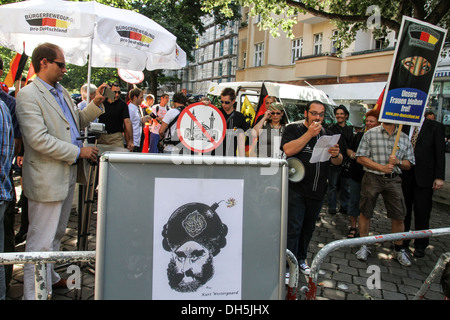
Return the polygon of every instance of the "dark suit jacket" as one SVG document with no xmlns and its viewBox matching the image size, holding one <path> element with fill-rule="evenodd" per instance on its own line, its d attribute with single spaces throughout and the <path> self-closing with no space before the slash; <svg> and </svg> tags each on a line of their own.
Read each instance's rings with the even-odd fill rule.
<svg viewBox="0 0 450 320">
<path fill-rule="evenodd" d="M 415 168 L 414 172 L 417 185 L 420 187 L 431 188 L 435 179 L 440 179 L 445 180 L 445 132 L 443 124 L 433 120 L 425 119 L 419 134 L 414 153 L 415 155 Z M 411 173 L 404 171 L 404 175 L 406 176 Z"/>
</svg>

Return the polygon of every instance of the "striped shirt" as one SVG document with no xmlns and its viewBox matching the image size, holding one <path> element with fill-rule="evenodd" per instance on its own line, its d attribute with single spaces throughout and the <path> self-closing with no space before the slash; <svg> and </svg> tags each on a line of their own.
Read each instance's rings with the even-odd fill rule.
<svg viewBox="0 0 450 320">
<path fill-rule="evenodd" d="M 382 125 L 381 125 L 367 131 L 362 138 L 356 153 L 356 156 L 364 156 L 379 164 L 383 165 L 387 164 L 395 143 L 398 128 L 396 127 L 392 135 L 389 134 Z M 401 133 L 398 144 L 396 148 L 395 156 L 400 160 L 409 160 L 411 164 L 415 164 L 415 160 L 413 148 L 406 134 L 402 132 Z M 380 175 L 385 173 L 364 167 L 365 171 Z M 401 170 L 398 166 L 394 166 L 393 173 L 401 174 Z"/>
<path fill-rule="evenodd" d="M 0 141 L 1 145 L 0 152 L 0 201 L 11 201 L 12 197 L 13 185 L 9 175 L 12 166 L 12 162 L 14 157 L 14 139 L 12 119 L 8 108 L 4 102 L 0 100 Z"/>
</svg>

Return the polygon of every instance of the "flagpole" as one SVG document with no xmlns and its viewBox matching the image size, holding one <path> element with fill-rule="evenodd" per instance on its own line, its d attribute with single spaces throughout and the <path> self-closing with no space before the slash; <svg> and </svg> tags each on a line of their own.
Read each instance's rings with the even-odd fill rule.
<svg viewBox="0 0 450 320">
<path fill-rule="evenodd" d="M 86 104 L 87 106 L 90 102 L 90 93 L 91 75 L 91 67 L 92 49 L 93 37 L 91 37 L 89 43 L 89 48 L 88 63 L 88 67 L 87 86 L 87 91 Z M 86 138 L 88 135 L 87 128 L 87 126 L 84 131 L 84 134 Z"/>
<path fill-rule="evenodd" d="M 88 84 L 87 89 L 87 104 L 89 104 L 90 100 L 90 92 L 91 74 L 91 65 L 92 51 L 92 47 L 93 37 L 90 38 L 89 47 L 88 65 L 88 69 L 87 84 Z"/>
</svg>

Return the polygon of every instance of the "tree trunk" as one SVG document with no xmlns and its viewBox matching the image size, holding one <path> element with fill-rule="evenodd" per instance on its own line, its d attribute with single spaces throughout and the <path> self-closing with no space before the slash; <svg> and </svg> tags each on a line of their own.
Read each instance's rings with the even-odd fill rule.
<svg viewBox="0 0 450 320">
<path fill-rule="evenodd" d="M 157 100 L 158 101 L 159 101 L 157 96 L 158 78 L 158 70 L 152 70 L 154 71 L 149 71 L 150 85 L 150 92 L 154 95 L 155 99 L 155 104 Z"/>
</svg>

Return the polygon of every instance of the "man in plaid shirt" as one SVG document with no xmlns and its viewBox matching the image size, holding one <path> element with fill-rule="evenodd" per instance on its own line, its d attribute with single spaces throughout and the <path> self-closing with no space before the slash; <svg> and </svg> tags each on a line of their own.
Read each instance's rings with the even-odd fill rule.
<svg viewBox="0 0 450 320">
<path fill-rule="evenodd" d="M 1 145 L 0 152 L 0 224 L 0 253 L 4 251 L 4 213 L 8 205 L 8 201 L 12 201 L 12 193 L 13 185 L 9 175 L 11 168 L 14 155 L 14 138 L 12 121 L 9 109 L 4 102 L 0 99 L 0 141 Z M 5 273 L 4 266 L 0 264 L 0 300 L 5 300 L 6 292 Z"/>
<path fill-rule="evenodd" d="M 403 170 L 409 170 L 415 162 L 413 148 L 406 134 L 401 131 L 398 144 L 395 148 L 395 154 L 392 155 L 398 130 L 395 124 L 387 123 L 382 123 L 382 125 L 371 129 L 366 132 L 363 137 L 356 153 L 357 158 L 357 162 L 363 165 L 365 173 L 361 183 L 360 215 L 359 224 L 361 237 L 367 236 L 369 231 L 369 225 L 378 196 L 381 194 L 387 211 L 387 215 L 392 221 L 392 233 L 404 232 L 404 221 L 406 213 L 406 207 L 402 191 L 402 182 L 400 174 Z M 394 242 L 394 256 L 403 266 L 410 266 L 411 262 L 405 250 L 402 246 L 403 240 Z M 370 253 L 370 249 L 364 244 L 356 254 L 358 259 L 365 261 Z"/>
</svg>

